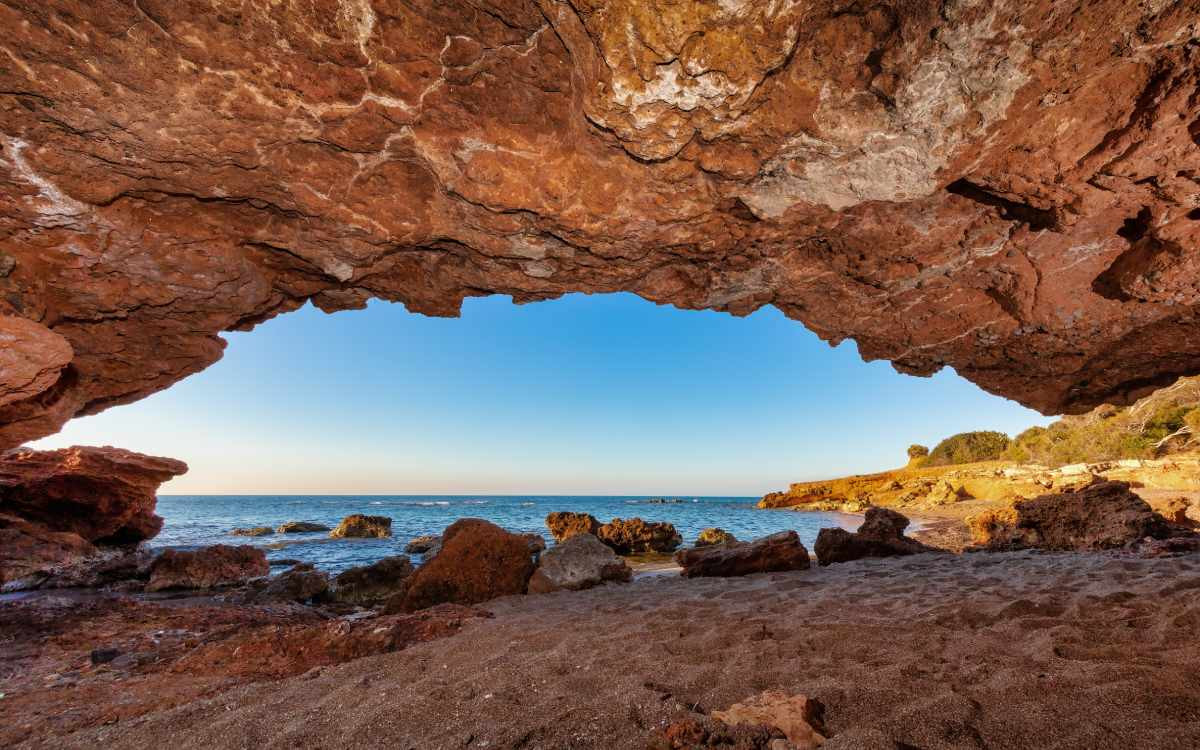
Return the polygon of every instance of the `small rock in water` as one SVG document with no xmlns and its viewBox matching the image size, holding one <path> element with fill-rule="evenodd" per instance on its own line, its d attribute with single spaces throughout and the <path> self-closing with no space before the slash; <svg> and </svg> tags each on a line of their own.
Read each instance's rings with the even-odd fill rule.
<svg viewBox="0 0 1200 750">
<path fill-rule="evenodd" d="M 426 554 L 440 546 L 441 542 L 441 537 L 436 535 L 423 535 L 414 538 L 405 546 L 404 552 L 412 554 Z"/>
<path fill-rule="evenodd" d="M 319 523 L 304 521 L 288 521 L 276 528 L 276 532 L 281 534 L 294 533 L 303 533 L 329 531 L 330 527 Z"/>
<path fill-rule="evenodd" d="M 235 528 L 228 532 L 232 535 L 243 536 L 249 536 L 253 537 L 271 535 L 276 532 L 270 527 L 266 526 L 257 526 L 246 528 Z"/>
<path fill-rule="evenodd" d="M 390 517 L 357 514 L 353 514 L 344 518 L 335 529 L 330 532 L 330 536 L 334 538 L 383 538 L 390 537 L 392 520 Z"/>
</svg>

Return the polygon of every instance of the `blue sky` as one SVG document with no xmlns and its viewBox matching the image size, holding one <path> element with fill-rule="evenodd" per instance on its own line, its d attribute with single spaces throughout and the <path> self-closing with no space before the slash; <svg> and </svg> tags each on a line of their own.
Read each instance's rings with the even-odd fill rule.
<svg viewBox="0 0 1200 750">
<path fill-rule="evenodd" d="M 900 375 L 886 362 L 863 363 L 852 341 L 833 349 L 799 324 L 768 307 L 746 318 L 660 306 L 625 295 L 575 296 L 519 307 L 504 296 L 467 300 L 459 320 L 410 315 L 403 306 L 373 301 L 368 309 L 327 315 L 310 307 L 269 321 L 249 333 L 229 333 L 225 359 L 205 371 L 138 403 L 73 421 L 59 434 L 34 445 L 108 444 L 186 460 L 192 470 L 163 487 L 163 493 L 661 494 L 758 495 L 795 481 L 889 468 L 904 463 L 906 447 L 970 429 L 996 429 L 1010 433 L 1050 421 L 1012 402 L 985 393 L 947 369 L 929 380 Z"/>
</svg>

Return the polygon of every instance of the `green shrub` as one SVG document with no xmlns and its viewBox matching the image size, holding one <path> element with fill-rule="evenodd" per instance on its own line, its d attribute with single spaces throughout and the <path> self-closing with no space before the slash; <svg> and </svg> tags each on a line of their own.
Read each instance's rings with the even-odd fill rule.
<svg viewBox="0 0 1200 750">
<path fill-rule="evenodd" d="M 935 466 L 959 464 L 1000 459 L 1004 454 L 1010 443 L 1008 436 L 1003 433 L 992 431 L 978 431 L 957 434 L 940 442 L 929 455 L 929 464 Z"/>
<path fill-rule="evenodd" d="M 915 459 L 922 458 L 929 455 L 929 450 L 925 445 L 913 444 L 908 447 L 907 454 L 910 460 Z"/>
</svg>

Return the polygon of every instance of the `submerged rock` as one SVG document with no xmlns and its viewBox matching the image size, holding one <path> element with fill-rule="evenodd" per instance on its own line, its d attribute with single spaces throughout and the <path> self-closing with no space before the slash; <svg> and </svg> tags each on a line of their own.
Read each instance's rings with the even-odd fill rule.
<svg viewBox="0 0 1200 750">
<path fill-rule="evenodd" d="M 388 517 L 358 514 L 353 514 L 344 518 L 335 529 L 330 532 L 330 536 L 334 538 L 385 538 L 391 536 L 391 527 L 392 519 Z"/>
<path fill-rule="evenodd" d="M 331 530 L 328 526 L 323 524 L 307 521 L 288 521 L 276 528 L 276 533 L 282 534 L 320 532 Z"/>
<path fill-rule="evenodd" d="M 414 570 L 412 563 L 406 555 L 384 557 L 369 565 L 351 568 L 337 575 L 335 579 L 334 597 L 341 602 L 360 605 L 373 605 L 405 591 L 407 580 Z"/>
<path fill-rule="evenodd" d="M 416 554 L 426 554 L 434 550 L 440 546 L 442 540 L 441 536 L 435 535 L 422 535 L 410 540 L 403 550 L 407 553 Z"/>
<path fill-rule="evenodd" d="M 275 530 L 267 526 L 257 526 L 246 528 L 234 528 L 229 532 L 231 535 L 256 537 L 275 534 Z"/>
<path fill-rule="evenodd" d="M 903 531 L 909 524 L 909 518 L 891 509 L 875 507 L 868 510 L 863 524 L 853 533 L 840 528 L 825 528 L 820 530 L 813 549 L 820 565 L 850 561 L 865 558 L 874 558 L 900 556 L 941 551 L 903 535 Z"/>
<path fill-rule="evenodd" d="M 269 567 L 263 550 L 250 546 L 213 545 L 192 550 L 166 550 L 155 559 L 150 568 L 150 578 L 145 590 L 152 592 L 168 589 L 205 589 L 244 583 L 252 579 L 268 575 Z"/>
<path fill-rule="evenodd" d="M 462 519 L 449 526 L 443 533 L 443 543 L 439 552 L 409 577 L 406 594 L 388 601 L 386 611 L 414 611 L 445 602 L 472 604 L 507 595 L 524 593 L 534 567 L 527 540 L 482 519 Z"/>
<path fill-rule="evenodd" d="M 621 555 L 666 554 L 672 552 L 682 544 L 682 538 L 673 525 L 665 522 L 647 522 L 639 518 L 624 519 L 614 518 L 611 522 L 601 525 L 594 535 Z"/>
<path fill-rule="evenodd" d="M 596 586 L 606 582 L 628 582 L 633 574 L 628 565 L 609 547 L 592 534 L 578 534 L 542 553 L 539 564 L 529 581 L 528 588 L 529 593 L 545 593 L 563 589 L 580 590 Z"/>
<path fill-rule="evenodd" d="M 975 545 L 988 550 L 1035 548 L 1053 550 L 1094 550 L 1119 548 L 1146 538 L 1165 539 L 1180 532 L 1131 490 L 1128 483 L 1119 481 L 1097 481 L 1083 487 L 1016 501 L 1008 507 L 986 511 L 967 520 Z"/>
<path fill-rule="evenodd" d="M 723 529 L 715 527 L 710 527 L 702 530 L 698 535 L 694 545 L 696 547 L 733 542 L 737 541 L 736 537 Z"/>
<path fill-rule="evenodd" d="M 747 542 L 735 542 L 684 549 L 676 552 L 675 559 L 682 569 L 681 574 L 686 577 L 718 577 L 739 576 L 755 573 L 802 570 L 810 567 L 809 555 L 795 531 L 784 531 Z"/>
<path fill-rule="evenodd" d="M 584 533 L 596 535 L 601 525 L 591 514 L 566 511 L 548 513 L 545 522 L 547 527 L 556 542 L 562 542 L 575 535 Z"/>
</svg>

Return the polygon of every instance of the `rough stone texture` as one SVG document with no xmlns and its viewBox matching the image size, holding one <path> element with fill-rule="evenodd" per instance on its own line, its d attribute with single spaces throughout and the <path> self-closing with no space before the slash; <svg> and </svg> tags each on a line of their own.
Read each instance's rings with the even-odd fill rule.
<svg viewBox="0 0 1200 750">
<path fill-rule="evenodd" d="M 491 613 L 477 608 L 446 604 L 416 614 L 371 618 L 356 622 L 341 619 L 313 625 L 270 626 L 252 629 L 247 633 L 194 649 L 172 665 L 171 671 L 186 674 L 218 674 L 246 679 L 276 679 L 303 673 L 315 667 L 336 664 L 372 655 L 400 650 L 412 644 L 449 636 L 458 632 L 466 622 L 476 618 L 491 618 Z"/>
<path fill-rule="evenodd" d="M 580 590 L 593 587 L 606 582 L 628 582 L 632 576 L 632 569 L 613 550 L 591 534 L 578 534 L 550 549 L 541 555 L 538 566 L 529 581 L 528 592 L 532 594 L 564 590 Z"/>
<path fill-rule="evenodd" d="M 0 456 L 0 512 L 19 516 L 57 531 L 71 532 L 95 543 L 133 543 L 153 537 L 161 528 L 162 518 L 154 514 L 157 488 L 166 480 L 186 472 L 187 466 L 181 461 L 144 455 L 110 447 L 76 447 L 52 451 L 15 450 Z"/>
<path fill-rule="evenodd" d="M 63 368 L 61 344 L 38 329 L 21 368 L 39 373 L 16 389 L 0 376 L 0 447 L 54 432 L 66 419 L 144 397 L 212 364 L 222 355 L 221 330 L 242 330 L 309 301 L 328 311 L 355 308 L 378 296 L 426 314 L 455 315 L 465 296 L 501 293 L 525 303 L 576 291 L 630 291 L 657 302 L 745 314 L 770 303 L 832 343 L 853 337 L 863 357 L 891 359 L 904 373 L 929 374 L 947 365 L 974 382 L 1046 412 L 1082 411 L 1101 401 L 1124 401 L 1200 367 L 1196 262 L 1200 55 L 1195 1 L 957 0 L 892 3 L 568 3 L 562 0 L 452 0 L 232 3 L 225 0 L 9 0 L 0 9 L 0 241 L 0 315 L 22 317 L 66 340 L 74 354 Z"/>
<path fill-rule="evenodd" d="M 702 530 L 698 535 L 694 546 L 703 546 L 737 541 L 736 537 L 731 533 L 720 528 L 711 527 Z"/>
<path fill-rule="evenodd" d="M 676 552 L 674 558 L 681 567 L 681 574 L 686 577 L 726 577 L 768 572 L 802 570 L 810 567 L 809 555 L 795 531 L 785 531 L 766 536 L 749 542 L 736 542 L 683 549 Z"/>
<path fill-rule="evenodd" d="M 601 525 L 595 533 L 600 540 L 622 555 L 657 554 L 666 554 L 675 550 L 682 542 L 682 538 L 673 525 L 666 522 L 647 522 L 639 518 L 627 519 L 615 518 L 608 523 Z"/>
<path fill-rule="evenodd" d="M 353 567 L 337 575 L 335 579 L 334 597 L 339 601 L 353 604 L 366 605 L 378 603 L 390 597 L 404 592 L 407 580 L 414 570 L 412 563 L 407 556 L 389 556 L 381 559 L 369 565 Z"/>
<path fill-rule="evenodd" d="M 153 457 L 114 448 L 73 447 L 54 451 L 14 450 L 0 456 L 0 585 L 52 568 L 75 564 L 96 552 L 96 546 L 134 544 L 154 536 L 161 529 L 162 519 L 154 513 L 158 485 L 188 469 L 183 462 Z"/>
<path fill-rule="evenodd" d="M 330 536 L 336 538 L 385 538 L 390 536 L 392 519 L 388 517 L 358 514 L 353 514 L 342 519 L 338 526 L 330 532 Z"/>
<path fill-rule="evenodd" d="M 305 521 L 288 521 L 277 527 L 275 531 L 280 534 L 317 532 L 330 531 L 330 527 L 320 523 Z"/>
<path fill-rule="evenodd" d="M 31 399 L 47 390 L 58 381 L 63 370 L 72 360 L 73 352 L 68 341 L 60 335 L 34 321 L 9 315 L 0 315 L 0 407 Z"/>
<path fill-rule="evenodd" d="M 243 583 L 251 579 L 268 575 L 269 567 L 263 550 L 250 546 L 213 545 L 192 550 L 167 549 L 156 558 L 150 569 L 150 579 L 145 589 L 150 592 L 168 589 L 203 589 Z"/>
<path fill-rule="evenodd" d="M 824 706 L 818 701 L 803 695 L 790 695 L 777 691 L 767 691 L 734 705 L 727 709 L 712 712 L 713 718 L 731 725 L 764 725 L 779 729 L 795 750 L 817 750 L 824 742 Z"/>
<path fill-rule="evenodd" d="M 330 588 L 329 576 L 326 572 L 315 570 L 311 564 L 299 564 L 271 578 L 261 590 L 253 597 L 257 600 L 276 600 L 302 603 L 325 600 Z"/>
<path fill-rule="evenodd" d="M 566 511 L 548 513 L 545 523 L 556 542 L 562 542 L 575 535 L 584 533 L 596 535 L 600 527 L 599 521 L 589 514 Z"/>
<path fill-rule="evenodd" d="M 661 729 L 654 731 L 648 741 L 646 750 L 702 750 L 706 748 L 719 748 L 723 750 L 792 750 L 786 743 L 782 730 L 768 726 L 741 724 L 732 726 L 712 717 L 697 717 L 678 720 Z"/>
<path fill-rule="evenodd" d="M 824 528 L 819 531 L 814 547 L 814 552 L 821 566 L 865 558 L 891 557 L 939 551 L 922 543 L 904 536 L 903 531 L 909 524 L 909 519 L 898 512 L 886 508 L 872 507 L 866 513 L 864 522 L 855 533 L 838 528 Z"/>
<path fill-rule="evenodd" d="M 414 611 L 442 603 L 472 604 L 507 595 L 524 593 L 534 569 L 531 553 L 526 539 L 481 519 L 461 519 L 444 530 L 442 546 L 438 553 L 409 577 L 406 591 L 402 599 L 390 599 L 386 611 Z"/>
<path fill-rule="evenodd" d="M 247 536 L 254 537 L 271 535 L 275 533 L 275 530 L 267 526 L 256 526 L 258 527 L 238 528 L 232 529 L 229 533 L 235 536 Z"/>
<path fill-rule="evenodd" d="M 434 535 L 423 535 L 414 538 L 407 543 L 404 549 L 405 553 L 416 554 L 426 554 L 434 550 L 440 546 L 442 540 L 440 536 Z"/>
<path fill-rule="evenodd" d="M 1129 489 L 1129 483 L 1117 481 L 1098 481 L 1084 487 L 1013 502 L 1011 507 L 987 511 L 967 519 L 975 544 L 985 549 L 998 550 L 1037 548 L 1053 550 L 1092 550 L 1118 548 L 1147 538 L 1163 539 L 1180 532 Z"/>
</svg>

